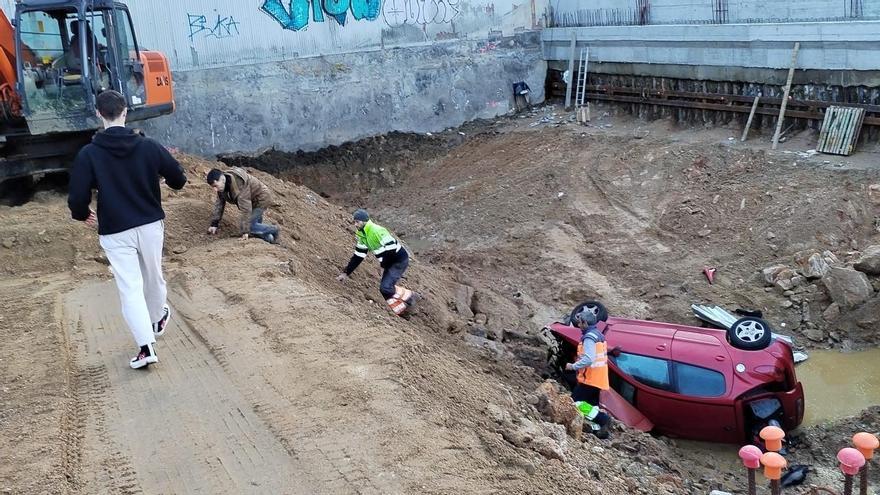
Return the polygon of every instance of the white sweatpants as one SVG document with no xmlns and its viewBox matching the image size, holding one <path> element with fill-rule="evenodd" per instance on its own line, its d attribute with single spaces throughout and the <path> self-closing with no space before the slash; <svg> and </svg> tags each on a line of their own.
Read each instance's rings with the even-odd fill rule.
<svg viewBox="0 0 880 495">
<path fill-rule="evenodd" d="M 152 325 L 163 317 L 163 308 L 166 302 L 167 290 L 161 267 L 164 236 L 164 220 L 155 222 L 114 234 L 99 236 L 100 243 L 112 267 L 121 302 L 123 316 L 139 346 L 155 343 Z"/>
</svg>

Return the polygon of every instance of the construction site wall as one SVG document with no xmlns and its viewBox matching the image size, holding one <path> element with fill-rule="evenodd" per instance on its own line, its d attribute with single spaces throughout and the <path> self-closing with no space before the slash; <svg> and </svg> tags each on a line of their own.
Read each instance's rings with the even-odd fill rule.
<svg viewBox="0 0 880 495">
<path fill-rule="evenodd" d="M 801 0 L 797 1 L 783 0 L 567 0 L 551 3 L 549 26 L 559 27 L 594 26 L 614 26 L 636 24 L 709 24 L 744 23 L 816 22 L 824 21 L 880 19 L 880 0 Z"/>
<path fill-rule="evenodd" d="M 128 1 L 140 47 L 162 51 L 168 56 L 175 77 L 176 114 L 147 123 L 147 131 L 186 151 L 206 155 L 227 152 L 252 152 L 271 147 L 288 151 L 317 148 L 392 131 L 433 131 L 460 124 L 467 120 L 504 114 L 514 106 L 512 84 L 524 80 L 532 89 L 532 101 L 542 101 L 546 69 L 536 28 L 546 17 L 546 0 L 253 0 L 223 3 L 214 0 Z M 0 0 L 0 7 L 12 18 L 13 0 Z"/>
<path fill-rule="evenodd" d="M 794 67 L 788 115 L 798 118 L 796 128 L 821 126 L 827 104 L 863 105 L 868 113 L 864 122 L 870 127 L 860 136 L 875 141 L 880 135 L 880 61 L 873 47 L 880 46 L 880 0 L 856 0 L 844 2 L 805 1 L 799 2 L 712 0 L 634 0 L 622 11 L 613 11 L 613 3 L 602 0 L 595 2 L 562 2 L 551 5 L 549 26 L 542 33 L 543 49 L 550 67 L 550 92 L 557 96 L 565 95 L 561 74 L 567 71 L 573 54 L 576 82 L 582 69 L 587 71 L 587 99 L 618 102 L 634 113 L 650 118 L 673 117 L 694 123 L 727 123 L 732 119 L 747 120 L 755 97 L 759 97 L 756 126 L 774 126 L 790 67 Z M 589 50 L 587 65 L 578 63 L 584 49 Z M 592 10 L 582 10 L 588 4 Z"/>
</svg>

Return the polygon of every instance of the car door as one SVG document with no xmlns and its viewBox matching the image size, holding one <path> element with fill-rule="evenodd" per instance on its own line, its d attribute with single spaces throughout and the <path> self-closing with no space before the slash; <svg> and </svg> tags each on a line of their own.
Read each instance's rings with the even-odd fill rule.
<svg viewBox="0 0 880 495">
<path fill-rule="evenodd" d="M 661 327 L 646 329 L 644 324 L 623 322 L 611 324 L 605 334 L 609 350 L 610 372 L 610 386 L 651 421 L 659 432 L 665 429 L 667 398 L 672 389 L 671 364 L 671 350 L 675 328 Z"/>
<path fill-rule="evenodd" d="M 728 396 L 732 388 L 733 366 L 726 346 L 715 336 L 683 330 L 678 330 L 674 336 L 672 346 L 672 371 L 671 375 L 675 396 L 674 413 L 668 417 L 665 426 L 673 435 L 703 440 L 735 443 L 742 440 L 737 435 L 737 417 L 734 400 Z"/>
</svg>

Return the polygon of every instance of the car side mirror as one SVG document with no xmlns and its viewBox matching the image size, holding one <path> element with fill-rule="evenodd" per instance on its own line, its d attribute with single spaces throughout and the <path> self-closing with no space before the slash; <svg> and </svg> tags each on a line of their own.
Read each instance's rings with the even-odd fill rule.
<svg viewBox="0 0 880 495">
<path fill-rule="evenodd" d="M 614 346 L 616 347 L 612 348 L 609 354 L 614 357 L 618 357 L 621 353 L 622 349 L 620 346 Z"/>
</svg>

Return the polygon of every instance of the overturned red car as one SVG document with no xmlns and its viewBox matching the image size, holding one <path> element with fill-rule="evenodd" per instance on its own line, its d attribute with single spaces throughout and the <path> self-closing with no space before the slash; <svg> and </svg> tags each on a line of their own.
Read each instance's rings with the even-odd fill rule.
<svg viewBox="0 0 880 495">
<path fill-rule="evenodd" d="M 564 371 L 565 364 L 576 360 L 576 351 L 582 330 L 569 325 L 572 317 L 584 308 L 596 313 L 609 350 L 609 376 L 611 388 L 601 394 L 601 406 L 619 420 L 631 427 L 674 437 L 714 442 L 735 443 L 754 442 L 760 429 L 768 425 L 779 426 L 787 431 L 796 428 L 804 418 L 804 393 L 795 373 L 795 363 L 790 343 L 774 334 L 764 320 L 754 317 L 740 318 L 727 330 L 612 317 L 600 302 L 588 301 L 577 306 L 565 320 L 545 327 L 544 332 L 549 348 L 548 361 L 555 374 L 572 386 L 575 380 L 573 372 Z"/>
</svg>

